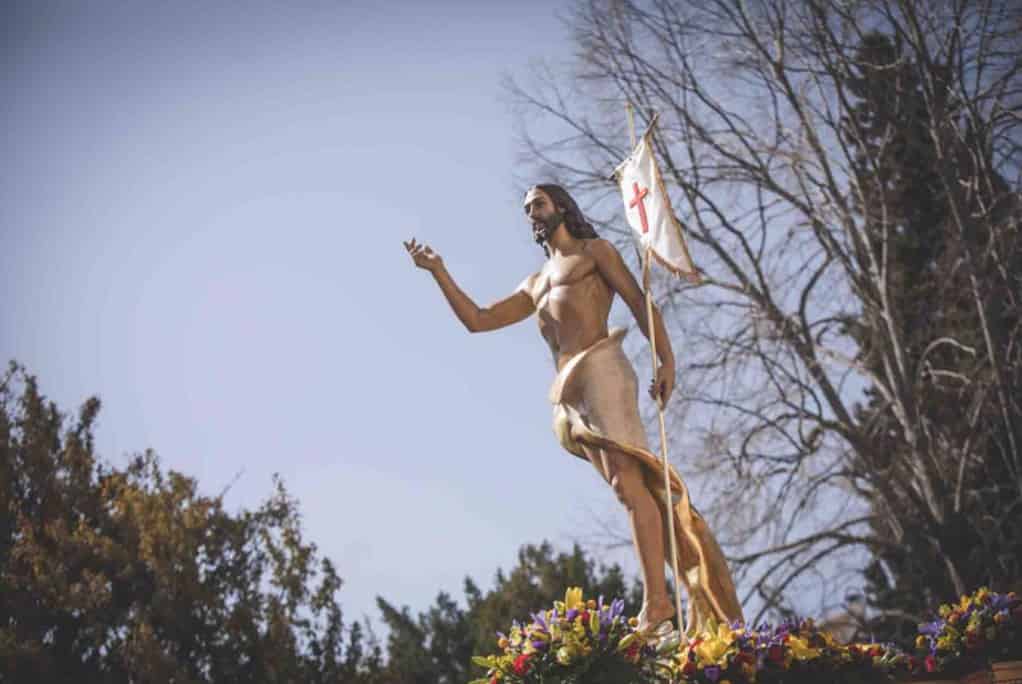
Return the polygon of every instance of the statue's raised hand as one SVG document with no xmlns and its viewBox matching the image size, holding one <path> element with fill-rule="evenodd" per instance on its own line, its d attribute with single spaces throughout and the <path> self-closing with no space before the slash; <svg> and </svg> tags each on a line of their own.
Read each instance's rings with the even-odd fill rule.
<svg viewBox="0 0 1022 684">
<path fill-rule="evenodd" d="M 441 257 L 427 245 L 418 244 L 414 238 L 411 240 L 403 243 L 406 249 L 411 256 L 415 265 L 431 272 L 435 272 L 443 266 L 443 261 Z"/>
</svg>

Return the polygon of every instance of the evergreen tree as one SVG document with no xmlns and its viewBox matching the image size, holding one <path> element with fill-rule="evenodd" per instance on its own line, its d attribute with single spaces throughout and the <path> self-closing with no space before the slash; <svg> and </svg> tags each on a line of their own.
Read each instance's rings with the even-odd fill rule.
<svg viewBox="0 0 1022 684">
<path fill-rule="evenodd" d="M 918 417 L 901 421 L 877 386 L 867 388 L 867 401 L 857 406 L 857 420 L 867 428 L 874 448 L 870 466 L 890 489 L 881 496 L 870 496 L 878 538 L 903 540 L 896 546 L 880 547 L 866 573 L 870 598 L 879 615 L 870 628 L 879 636 L 906 638 L 915 632 L 915 617 L 962 590 L 986 584 L 1005 589 L 1016 584 L 1022 574 L 1022 526 L 1007 512 L 1017 506 L 1019 471 L 1011 459 L 1014 425 L 1022 416 L 1017 398 L 1022 385 L 1022 364 L 1010 341 L 1021 320 L 1017 297 L 1022 276 L 1018 230 L 1018 199 L 993 169 L 990 146 L 976 139 L 958 140 L 954 131 L 966 130 L 980 138 L 984 127 L 974 123 L 949 127 L 941 124 L 975 116 L 945 88 L 952 63 L 921 65 L 907 54 L 899 39 L 872 33 L 860 45 L 855 73 L 849 74 L 845 85 L 858 99 L 845 121 L 843 134 L 856 151 L 851 192 L 870 243 L 855 251 L 862 269 L 882 268 L 890 306 L 867 307 L 862 316 L 846 323 L 859 348 L 858 359 L 874 376 L 885 377 L 888 358 L 877 349 L 893 337 L 900 340 L 903 359 L 916 383 L 906 388 Z M 970 406 L 967 399 L 975 395 L 975 382 L 1012 398 L 1013 415 L 1005 416 L 994 401 Z M 905 434 L 905 422 L 924 425 L 919 434 Z M 974 181 L 989 178 L 984 188 Z"/>
<path fill-rule="evenodd" d="M 317 558 L 315 545 L 303 542 L 297 505 L 278 480 L 273 494 L 255 510 L 230 514 L 220 498 L 200 495 L 195 480 L 162 468 L 149 450 L 120 470 L 97 460 L 91 431 L 101 406 L 97 398 L 88 399 L 72 422 L 40 394 L 36 380 L 13 363 L 0 380 L 0 679 L 5 681 L 314 682 L 374 682 L 382 667 L 380 650 L 356 625 L 346 626 L 334 596 L 342 583 L 330 561 Z"/>
</svg>

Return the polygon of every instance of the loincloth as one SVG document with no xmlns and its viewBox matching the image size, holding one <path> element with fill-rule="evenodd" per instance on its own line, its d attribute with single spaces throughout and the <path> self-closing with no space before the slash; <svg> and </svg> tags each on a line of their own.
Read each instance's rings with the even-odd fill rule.
<svg viewBox="0 0 1022 684">
<path fill-rule="evenodd" d="M 636 458 L 643 467 L 643 479 L 657 503 L 661 516 L 664 539 L 665 561 L 670 562 L 670 544 L 667 517 L 669 508 L 674 519 L 679 572 L 689 596 L 687 627 L 701 630 L 707 627 L 710 620 L 731 622 L 742 619 L 741 609 L 725 558 L 704 520 L 692 506 L 687 488 L 673 467 L 669 468 L 671 495 L 669 505 L 664 484 L 663 462 L 651 452 L 638 408 L 638 382 L 634 370 L 621 345 L 626 330 L 616 327 L 608 336 L 572 357 L 556 376 L 549 395 L 554 407 L 554 431 L 563 447 L 572 454 L 587 460 L 585 448 L 617 451 Z"/>
</svg>

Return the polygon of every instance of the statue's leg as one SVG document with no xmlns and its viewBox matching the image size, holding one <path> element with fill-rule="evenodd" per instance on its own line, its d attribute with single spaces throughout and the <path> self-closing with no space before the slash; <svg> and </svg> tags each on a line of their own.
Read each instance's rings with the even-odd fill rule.
<svg viewBox="0 0 1022 684">
<path fill-rule="evenodd" d="M 627 510 L 632 528 L 633 540 L 643 576 L 644 592 L 644 603 L 640 619 L 640 629 L 656 626 L 674 615 L 674 608 L 666 589 L 663 523 L 660 512 L 652 495 L 644 483 L 640 464 L 634 458 L 620 452 L 586 446 L 585 451 L 588 458 L 608 483 Z"/>
</svg>

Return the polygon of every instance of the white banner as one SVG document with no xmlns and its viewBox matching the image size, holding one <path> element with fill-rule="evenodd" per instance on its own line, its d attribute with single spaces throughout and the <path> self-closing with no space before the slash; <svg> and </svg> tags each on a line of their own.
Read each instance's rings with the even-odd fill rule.
<svg viewBox="0 0 1022 684">
<path fill-rule="evenodd" d="M 658 170 L 649 138 L 652 128 L 645 132 L 632 154 L 615 169 L 615 176 L 622 194 L 627 220 L 638 235 L 644 247 L 649 247 L 659 262 L 677 275 L 685 277 L 694 282 L 700 282 L 701 278 L 695 268 L 686 245 L 680 224 L 675 216 Z"/>
</svg>

